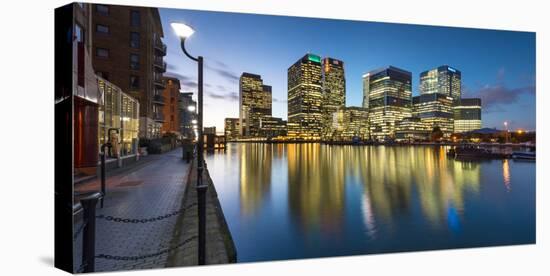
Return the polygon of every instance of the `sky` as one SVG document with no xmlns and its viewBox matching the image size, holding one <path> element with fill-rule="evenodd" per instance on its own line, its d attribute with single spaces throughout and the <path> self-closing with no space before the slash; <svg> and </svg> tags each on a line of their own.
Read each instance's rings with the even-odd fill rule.
<svg viewBox="0 0 550 276">
<path fill-rule="evenodd" d="M 287 119 L 287 68 L 307 53 L 338 59 L 344 61 L 346 82 L 346 106 L 362 106 L 362 74 L 384 66 L 392 65 L 412 72 L 413 97 L 419 94 L 419 76 L 421 72 L 443 65 L 450 65 L 462 72 L 463 97 L 481 97 L 483 127 L 503 129 L 506 120 L 510 129 L 536 130 L 535 113 L 536 67 L 535 33 L 529 32 L 503 31 L 357 21 L 261 15 L 170 9 L 159 9 L 164 31 L 164 41 L 167 45 L 167 75 L 179 78 L 184 92 L 197 92 L 197 65 L 182 53 L 179 40 L 170 26 L 170 22 L 179 21 L 192 25 L 196 32 L 186 40 L 186 48 L 192 55 L 204 57 L 204 126 L 216 126 L 218 132 L 223 132 L 224 117 L 238 118 L 239 77 L 243 71 L 261 75 L 264 83 L 272 86 L 273 104 L 273 116 Z"/>
</svg>

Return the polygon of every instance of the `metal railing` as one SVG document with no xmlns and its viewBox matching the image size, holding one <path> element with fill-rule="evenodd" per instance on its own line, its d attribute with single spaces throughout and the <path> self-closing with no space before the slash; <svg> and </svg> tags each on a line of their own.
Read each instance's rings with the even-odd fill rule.
<svg viewBox="0 0 550 276">
<path fill-rule="evenodd" d="M 156 252 L 139 255 L 124 256 L 105 254 L 96 254 L 96 220 L 101 219 L 110 222 L 117 223 L 140 224 L 157 222 L 177 215 L 197 205 L 197 203 L 193 203 L 172 212 L 154 217 L 146 218 L 126 218 L 100 215 L 96 215 L 96 208 L 98 201 L 103 199 L 103 194 L 96 192 L 88 195 L 80 199 L 80 202 L 73 206 L 73 216 L 83 210 L 83 221 L 73 235 L 73 241 L 76 241 L 78 237 L 82 234 L 82 258 L 81 265 L 74 271 L 77 273 L 95 272 L 95 262 L 96 258 L 100 258 L 121 261 L 136 261 L 159 256 L 175 250 L 196 239 L 198 236 L 192 236 L 174 246 L 168 247 Z"/>
</svg>

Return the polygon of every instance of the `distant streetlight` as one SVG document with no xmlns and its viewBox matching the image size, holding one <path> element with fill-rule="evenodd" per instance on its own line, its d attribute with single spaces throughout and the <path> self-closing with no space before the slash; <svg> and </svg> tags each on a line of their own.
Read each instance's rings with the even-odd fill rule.
<svg viewBox="0 0 550 276">
<path fill-rule="evenodd" d="M 189 58 L 198 63 L 198 126 L 197 170 L 197 181 L 196 188 L 198 199 L 198 218 L 199 222 L 198 237 L 199 235 L 198 257 L 199 265 L 205 265 L 205 255 L 206 219 L 206 199 L 207 183 L 205 186 L 202 181 L 202 174 L 204 163 L 203 152 L 204 154 L 203 122 L 203 57 L 201 56 L 195 57 L 189 54 L 185 48 L 185 40 L 194 33 L 194 29 L 186 24 L 178 22 L 174 22 L 170 24 L 176 34 L 180 39 L 181 48 L 184 54 Z"/>
<path fill-rule="evenodd" d="M 189 107 L 188 105 L 188 111 L 193 112 L 197 111 L 196 110 L 196 107 L 194 105 L 190 105 Z"/>
<path fill-rule="evenodd" d="M 194 125 L 196 125 L 197 124 L 197 120 L 194 119 L 190 122 Z"/>
<path fill-rule="evenodd" d="M 507 144 L 509 141 L 509 133 L 508 122 L 506 121 L 504 121 L 504 125 L 506 130 L 505 135 L 505 143 Z"/>
</svg>

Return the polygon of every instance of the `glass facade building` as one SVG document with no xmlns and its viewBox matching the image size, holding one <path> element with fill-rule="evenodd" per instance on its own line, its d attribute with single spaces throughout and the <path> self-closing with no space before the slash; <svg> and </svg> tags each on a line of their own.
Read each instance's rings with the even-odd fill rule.
<svg viewBox="0 0 550 276">
<path fill-rule="evenodd" d="M 388 67 L 372 71 L 367 74 L 368 82 L 364 84 L 369 86 L 363 90 L 368 89 L 368 116 L 370 135 L 372 139 L 380 141 L 390 140 L 395 138 L 395 124 L 404 118 L 411 117 L 412 113 L 412 89 L 411 91 L 412 80 L 411 73 L 393 66 Z"/>
<path fill-rule="evenodd" d="M 322 126 L 322 68 L 320 56 L 312 54 L 306 54 L 295 63 L 288 68 L 288 81 L 287 85 L 288 91 L 288 122 L 297 125 L 297 139 L 306 140 L 318 140 L 321 138 Z"/>
<path fill-rule="evenodd" d="M 432 129 L 424 122 L 418 117 L 409 117 L 404 119 L 397 123 L 396 128 L 396 141 L 424 141 L 429 139 Z"/>
<path fill-rule="evenodd" d="M 453 120 L 453 98 L 439 93 L 430 93 L 428 94 L 423 94 L 419 96 L 413 97 L 413 116 L 418 118 L 431 130 L 436 127 L 439 127 L 443 133 L 445 137 L 449 137 L 453 132 L 454 127 Z"/>
<path fill-rule="evenodd" d="M 465 132 L 482 128 L 481 107 L 481 98 L 462 98 L 459 102 L 455 103 L 454 110 L 454 131 L 457 133 Z"/>
<path fill-rule="evenodd" d="M 453 98 L 454 101 L 459 101 L 461 97 L 461 72 L 453 67 L 446 65 L 445 65 L 420 73 L 420 92 L 422 95 L 427 94 L 432 94 L 437 93 L 445 95 L 449 97 Z"/>
<path fill-rule="evenodd" d="M 344 67 L 344 63 L 339 60 L 328 57 L 323 59 L 322 65 L 323 79 L 323 99 L 322 106 L 323 120 L 322 139 L 330 139 L 333 131 L 332 126 L 332 118 L 334 113 L 345 107 L 346 95 L 346 87 Z"/>
<path fill-rule="evenodd" d="M 238 139 L 240 135 L 239 132 L 240 127 L 239 126 L 239 118 L 225 118 L 224 123 L 224 134 L 227 142 L 228 141 L 234 141 Z"/>
<path fill-rule="evenodd" d="M 358 107 L 343 107 L 333 114 L 332 129 L 334 130 L 329 139 L 335 141 L 353 141 L 360 140 L 364 141 L 369 139 L 368 118 L 368 111 L 366 108 Z"/>
<path fill-rule="evenodd" d="M 99 124 L 98 141 L 100 146 L 110 140 L 113 144 L 115 138 L 117 141 L 111 150 L 111 156 L 118 157 L 137 153 L 139 128 L 139 101 L 125 93 L 118 87 L 102 78 L 98 77 L 98 85 L 100 94 L 99 115 Z"/>
<path fill-rule="evenodd" d="M 271 117 L 272 111 L 272 95 L 271 86 L 264 85 L 261 77 L 262 76 L 245 72 L 241 75 L 239 83 L 239 117 L 240 135 L 243 137 L 256 137 L 260 136 L 260 123 L 263 118 L 267 117 Z"/>
</svg>

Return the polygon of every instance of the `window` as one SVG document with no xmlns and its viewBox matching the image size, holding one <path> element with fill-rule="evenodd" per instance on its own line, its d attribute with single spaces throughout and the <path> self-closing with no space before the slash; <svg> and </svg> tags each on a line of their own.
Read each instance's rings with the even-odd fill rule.
<svg viewBox="0 0 550 276">
<path fill-rule="evenodd" d="M 135 10 L 131 10 L 130 13 L 130 25 L 133 27 L 139 27 L 140 25 L 140 12 Z"/>
<path fill-rule="evenodd" d="M 137 76 L 132 75 L 131 77 L 130 75 L 130 88 L 133 89 L 139 89 L 139 77 Z"/>
<path fill-rule="evenodd" d="M 98 5 L 100 4 L 96 5 L 96 11 L 98 14 L 106 16 L 109 15 L 109 6 L 105 5 Z"/>
<path fill-rule="evenodd" d="M 137 54 L 130 54 L 130 68 L 134 70 L 139 70 L 139 55 Z"/>
<path fill-rule="evenodd" d="M 130 47 L 132 48 L 136 48 L 136 49 L 140 47 L 140 34 L 137 32 L 130 32 Z"/>
<path fill-rule="evenodd" d="M 109 26 L 104 25 L 100 24 L 97 24 L 96 27 L 96 32 L 104 34 L 109 34 Z"/>
<path fill-rule="evenodd" d="M 108 58 L 109 56 L 109 50 L 104 48 L 96 48 L 96 56 L 99 57 L 104 58 Z"/>
</svg>

